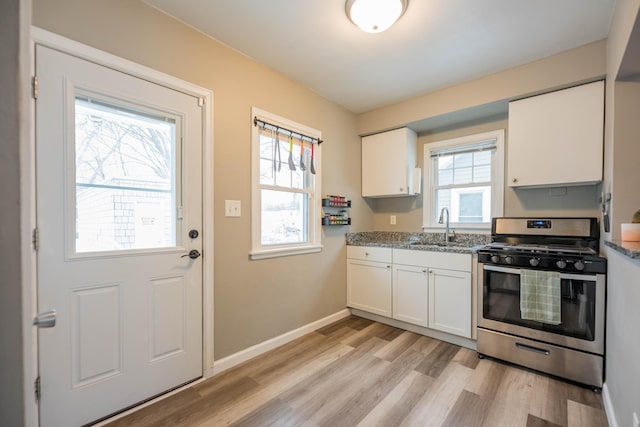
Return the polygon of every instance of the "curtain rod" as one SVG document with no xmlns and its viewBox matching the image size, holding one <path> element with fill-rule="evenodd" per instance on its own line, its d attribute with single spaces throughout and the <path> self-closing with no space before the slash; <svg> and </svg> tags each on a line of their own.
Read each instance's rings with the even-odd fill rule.
<svg viewBox="0 0 640 427">
<path fill-rule="evenodd" d="M 316 140 L 319 146 L 323 142 L 320 138 L 316 138 L 308 136 L 274 124 L 265 121 L 254 117 L 254 126 L 260 126 L 264 129 L 274 130 L 278 133 L 287 134 L 292 137 L 297 134 L 297 139 L 303 140 L 307 140 L 313 144 Z"/>
</svg>

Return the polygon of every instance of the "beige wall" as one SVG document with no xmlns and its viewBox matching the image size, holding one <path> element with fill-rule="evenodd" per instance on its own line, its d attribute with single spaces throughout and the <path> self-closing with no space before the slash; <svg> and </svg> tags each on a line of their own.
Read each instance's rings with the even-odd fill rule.
<svg viewBox="0 0 640 427">
<path fill-rule="evenodd" d="M 353 231 L 370 230 L 373 224 L 370 208 L 358 195 L 360 191 L 360 141 L 357 136 L 355 115 L 320 97 L 309 90 L 161 13 L 140 1 L 124 0 L 35 0 L 33 20 L 37 26 L 213 90 L 214 94 L 214 218 L 205 219 L 215 223 L 215 358 L 218 359 L 344 309 L 346 304 L 344 227 L 323 228 L 324 249 L 321 253 L 249 262 L 250 238 L 250 108 L 255 106 L 322 131 L 322 190 L 324 194 L 344 194 L 353 200 Z M 224 218 L 224 199 L 242 200 L 242 218 Z"/>
<path fill-rule="evenodd" d="M 564 187 L 552 190 L 543 188 L 531 189 L 519 189 L 515 190 L 507 186 L 505 181 L 504 202 L 504 216 L 598 216 L 598 198 L 600 186 L 595 185 L 585 186 Z M 415 197 L 377 199 L 370 202 L 375 213 L 374 218 L 374 226 L 377 230 L 421 232 L 422 220 L 423 194 Z M 508 119 L 501 119 L 440 132 L 424 133 L 418 137 L 418 165 L 423 168 L 424 156 L 424 145 L 435 142 L 504 128 L 506 132 L 506 149 L 508 153 Z M 396 225 L 390 225 L 390 215 L 396 215 Z M 508 175 L 505 169 L 505 177 Z"/>
<path fill-rule="evenodd" d="M 616 81 L 614 85 L 613 106 L 615 113 L 613 127 L 611 161 L 611 168 L 607 177 L 611 184 L 612 194 L 611 240 L 619 240 L 621 236 L 620 223 L 630 223 L 634 213 L 640 209 L 640 167 L 639 163 L 640 155 L 640 121 L 637 114 L 640 110 L 640 82 L 632 82 Z"/>
<path fill-rule="evenodd" d="M 419 134 L 418 149 L 418 165 L 423 166 L 423 144 L 498 129 L 506 129 L 506 149 L 508 153 L 508 142 L 507 101 L 601 78 L 606 74 L 606 41 L 599 41 L 543 59 L 392 105 L 358 115 L 358 134 L 364 135 L 402 126 L 421 126 L 431 120 L 436 124 L 441 118 L 447 123 L 455 122 L 455 118 L 464 110 L 464 117 L 479 116 L 473 120 L 473 125 L 447 125 L 445 131 L 432 130 L 423 131 Z M 557 190 L 541 189 L 523 189 L 513 190 L 505 185 L 504 202 L 504 216 L 599 216 L 598 197 L 601 190 L 600 185 L 563 187 L 565 194 L 559 196 Z M 377 230 L 419 231 L 422 225 L 423 196 L 367 200 L 374 212 L 374 225 Z M 397 225 L 390 225 L 390 215 L 397 215 Z M 496 108 L 504 110 L 496 116 Z M 487 118 L 482 118 L 483 111 L 487 111 Z"/>
<path fill-rule="evenodd" d="M 578 83 L 591 81 L 604 77 L 606 70 L 605 41 L 599 41 L 527 64 L 506 70 L 481 78 L 447 88 L 362 114 L 358 115 L 358 134 L 364 135 L 404 126 L 427 119 L 452 114 L 465 110 L 477 108 L 498 102 L 504 102 L 514 99 L 550 91 Z"/>
<path fill-rule="evenodd" d="M 611 208 L 611 232 L 605 235 L 608 240 L 620 239 L 620 223 L 629 222 L 632 214 L 640 207 L 640 194 L 637 190 L 637 186 L 640 181 L 640 169 L 633 164 L 638 155 L 637 136 L 640 130 L 640 123 L 637 119 L 638 94 L 640 83 L 617 81 L 621 65 L 625 59 L 625 53 L 634 51 L 628 47 L 632 44 L 637 48 L 640 44 L 640 40 L 630 38 L 639 19 L 640 0 L 621 0 L 616 2 L 616 7 L 607 41 L 607 69 L 605 137 L 605 167 L 603 189 L 612 193 Z M 635 71 L 640 75 L 640 69 Z"/>
<path fill-rule="evenodd" d="M 27 0 L 9 0 L 3 2 L 0 17 L 0 101 L 0 138 L 2 145 L 0 152 L 0 181 L 2 185 L 2 196 L 0 202 L 0 310 L 0 425 L 7 426 L 34 425 L 34 418 L 32 392 L 27 386 L 33 378 L 31 351 L 31 325 L 25 321 L 32 314 L 24 309 L 30 305 L 28 264 L 31 251 L 29 239 L 24 233 L 30 226 L 27 214 L 30 207 L 25 167 L 29 162 L 25 148 L 29 142 L 29 64 L 28 51 L 31 2 Z"/>
</svg>

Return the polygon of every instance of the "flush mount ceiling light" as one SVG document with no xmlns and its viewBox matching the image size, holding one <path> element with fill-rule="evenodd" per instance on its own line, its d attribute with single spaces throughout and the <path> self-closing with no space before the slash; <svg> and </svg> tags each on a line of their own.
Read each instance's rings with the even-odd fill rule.
<svg viewBox="0 0 640 427">
<path fill-rule="evenodd" d="M 379 33 L 385 31 L 395 23 L 404 13 L 407 7 L 408 0 L 347 0 L 346 5 L 346 13 L 350 20 L 362 30 L 369 33 Z"/>
</svg>

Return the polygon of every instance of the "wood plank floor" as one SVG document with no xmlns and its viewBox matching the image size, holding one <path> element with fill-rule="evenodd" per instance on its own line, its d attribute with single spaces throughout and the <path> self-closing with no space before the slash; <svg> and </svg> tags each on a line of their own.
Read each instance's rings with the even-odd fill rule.
<svg viewBox="0 0 640 427">
<path fill-rule="evenodd" d="M 601 396 L 587 389 L 486 359 L 479 360 L 474 351 L 368 320 L 352 316 L 305 336 L 114 422 L 110 426 L 399 426 L 505 426 L 510 427 L 607 426 Z"/>
</svg>

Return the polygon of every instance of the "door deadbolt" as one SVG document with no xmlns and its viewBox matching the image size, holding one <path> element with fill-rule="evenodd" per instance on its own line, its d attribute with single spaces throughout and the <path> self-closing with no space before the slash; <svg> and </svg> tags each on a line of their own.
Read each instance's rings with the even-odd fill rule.
<svg viewBox="0 0 640 427">
<path fill-rule="evenodd" d="M 193 249 L 187 254 L 180 256 L 183 257 L 188 257 L 191 259 L 196 259 L 200 257 L 201 255 L 201 253 L 197 250 Z"/>
<path fill-rule="evenodd" d="M 191 239 L 196 239 L 199 235 L 199 234 L 198 230 L 194 229 L 191 229 L 188 234 Z"/>
</svg>

